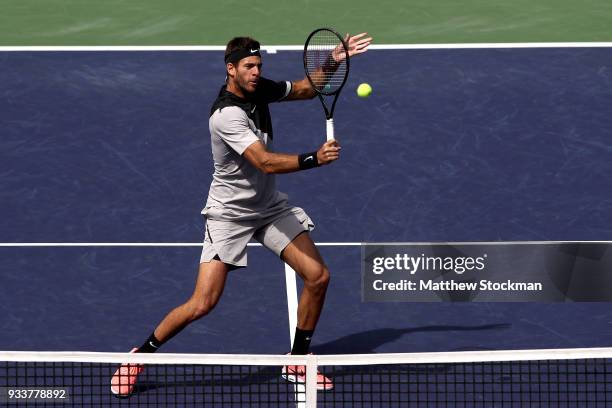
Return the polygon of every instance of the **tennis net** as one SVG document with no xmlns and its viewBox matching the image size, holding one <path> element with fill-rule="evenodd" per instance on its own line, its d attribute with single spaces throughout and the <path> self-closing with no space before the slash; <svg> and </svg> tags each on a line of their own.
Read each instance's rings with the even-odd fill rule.
<svg viewBox="0 0 612 408">
<path fill-rule="evenodd" d="M 212 407 L 428 407 L 612 407 L 612 348 L 588 349 L 527 350 L 357 355 L 328 355 L 312 356 L 153 354 L 36 352 L 0 352 L 0 406 L 74 406 L 97 407 L 115 406 Z M 131 395 L 126 398 L 116 398 L 110 391 L 111 377 L 120 363 L 143 364 L 144 368 Z M 306 382 L 298 385 L 284 381 L 280 370 L 287 365 L 302 365 L 306 367 Z M 317 392 L 316 375 L 317 369 L 334 379 L 334 389 Z"/>
</svg>

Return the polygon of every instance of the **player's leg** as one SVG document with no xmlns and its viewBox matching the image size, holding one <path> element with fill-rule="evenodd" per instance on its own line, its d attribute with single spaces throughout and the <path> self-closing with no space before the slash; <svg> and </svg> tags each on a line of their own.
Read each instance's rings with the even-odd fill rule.
<svg viewBox="0 0 612 408">
<path fill-rule="evenodd" d="M 311 339 L 322 310 L 330 277 L 329 272 L 308 232 L 302 232 L 290 242 L 281 254 L 282 259 L 297 272 L 304 282 L 304 286 L 299 300 L 297 325 L 291 354 L 307 354 L 309 350 Z M 292 382 L 304 383 L 306 379 L 305 366 L 283 366 L 282 377 Z M 317 372 L 316 386 L 318 390 L 332 390 L 334 385 L 332 380 L 320 372 Z"/>
<path fill-rule="evenodd" d="M 304 288 L 300 296 L 298 308 L 298 320 L 291 354 L 307 354 L 312 336 L 322 310 L 330 276 L 329 272 L 323 260 L 309 234 L 314 227 L 313 222 L 301 208 L 293 207 L 271 219 L 255 233 L 254 237 L 266 247 L 278 255 L 285 262 L 295 270 L 304 282 Z M 282 377 L 289 381 L 299 383 L 304 383 L 306 379 L 306 371 L 304 366 L 297 366 L 287 365 L 282 368 Z M 317 372 L 317 390 L 328 390 L 333 388 L 332 380 Z"/>
<path fill-rule="evenodd" d="M 274 252 L 286 263 L 294 269 L 304 282 L 304 288 L 300 296 L 298 307 L 298 320 L 292 353 L 297 354 L 307 354 L 311 337 L 321 313 L 329 280 L 329 272 L 311 238 L 309 232 L 314 229 L 314 224 L 302 208 L 296 207 L 288 207 L 285 211 L 281 212 L 256 231 L 254 237 L 266 247 Z"/>
<path fill-rule="evenodd" d="M 303 331 L 314 331 L 322 310 L 330 277 L 329 271 L 308 232 L 303 232 L 293 239 L 282 252 L 281 257 L 304 281 L 304 287 L 299 299 L 297 324 L 299 329 Z"/>
<path fill-rule="evenodd" d="M 228 265 L 218 260 L 214 259 L 209 262 L 204 262 L 200 264 L 198 276 L 193 294 L 186 302 L 172 310 L 161 322 L 157 327 L 153 334 L 159 345 L 163 344 L 179 332 L 190 323 L 208 314 L 217 304 L 223 292 L 227 276 L 230 269 Z"/>
<path fill-rule="evenodd" d="M 247 223 L 238 223 L 208 220 L 206 224 L 205 236 L 196 286 L 192 295 L 186 302 L 172 310 L 161 322 L 150 336 L 137 351 L 140 352 L 153 352 L 163 344 L 174 336 L 190 323 L 206 315 L 215 307 L 223 292 L 228 272 L 233 269 L 246 266 L 247 262 L 246 248 L 249 241 L 256 229 Z"/>
<path fill-rule="evenodd" d="M 226 222 L 217 222 L 208 220 L 207 224 L 205 238 L 196 285 L 193 293 L 188 301 L 169 312 L 141 347 L 132 350 L 132 352 L 150 353 L 156 351 L 160 346 L 182 330 L 185 326 L 210 312 L 218 302 L 223 292 L 228 272 L 232 269 L 246 266 L 246 247 L 255 229 L 247 224 L 237 224 Z M 143 368 L 142 364 L 122 364 L 112 377 L 111 384 L 111 391 L 116 395 L 122 397 L 129 396 L 134 390 L 138 375 L 142 372 Z"/>
<path fill-rule="evenodd" d="M 194 292 L 186 302 L 172 310 L 162 321 L 143 345 L 132 350 L 132 352 L 154 352 L 163 344 L 179 332 L 190 323 L 209 313 L 219 301 L 224 289 L 229 266 L 218 260 L 212 260 L 200 264 L 198 276 Z M 134 364 L 124 363 L 116 370 L 111 379 L 111 392 L 118 397 L 129 397 L 133 392 L 139 375 L 144 369 L 143 364 Z"/>
</svg>

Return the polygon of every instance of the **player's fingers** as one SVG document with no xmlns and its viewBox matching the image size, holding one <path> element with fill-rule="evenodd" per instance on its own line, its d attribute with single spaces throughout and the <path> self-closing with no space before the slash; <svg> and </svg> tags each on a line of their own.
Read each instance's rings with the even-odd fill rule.
<svg viewBox="0 0 612 408">
<path fill-rule="evenodd" d="M 322 154 L 325 158 L 333 156 L 338 156 L 340 152 L 340 147 L 331 147 L 323 149 Z"/>
<path fill-rule="evenodd" d="M 333 146 L 339 147 L 340 146 L 338 142 L 334 139 L 333 139 L 324 143 L 323 147 L 325 148 Z"/>
<path fill-rule="evenodd" d="M 358 46 L 353 46 L 350 48 L 349 55 L 351 57 L 365 52 L 368 50 L 370 43 L 368 42 L 369 43 L 362 44 Z"/>
<path fill-rule="evenodd" d="M 368 37 L 366 38 L 362 38 L 358 40 L 355 41 L 355 44 L 369 43 L 372 42 L 373 38 L 372 37 Z"/>
<path fill-rule="evenodd" d="M 356 49 L 357 48 L 361 48 L 366 47 L 370 45 L 372 41 L 372 38 L 368 38 L 370 39 L 366 39 L 362 40 L 355 44 Z"/>
<path fill-rule="evenodd" d="M 361 38 L 368 34 L 367 32 L 362 32 L 364 33 L 360 33 L 352 36 L 351 38 L 352 40 L 356 40 Z"/>
<path fill-rule="evenodd" d="M 371 45 L 371 41 L 367 41 L 367 42 L 360 43 L 355 45 L 354 50 L 355 51 L 359 52 L 360 51 L 364 51 Z"/>
<path fill-rule="evenodd" d="M 327 155 L 338 155 L 340 151 L 340 149 L 331 149 L 324 152 Z"/>
</svg>

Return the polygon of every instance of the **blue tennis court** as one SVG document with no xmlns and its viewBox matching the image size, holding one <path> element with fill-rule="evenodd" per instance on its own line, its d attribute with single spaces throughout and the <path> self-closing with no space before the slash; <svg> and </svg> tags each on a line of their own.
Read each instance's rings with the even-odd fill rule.
<svg viewBox="0 0 612 408">
<path fill-rule="evenodd" d="M 337 136 L 344 149 L 341 161 L 327 168 L 278 177 L 281 191 L 288 192 L 291 202 L 305 208 L 318 225 L 312 237 L 318 242 L 402 242 L 532 240 L 593 240 L 610 235 L 612 197 L 605 178 L 612 170 L 609 144 L 612 54 L 605 47 L 531 49 L 374 50 L 353 62 L 353 73 L 336 111 Z M 0 54 L 0 68 L 7 79 L 0 84 L 3 106 L 0 115 L 3 139 L 0 154 L 0 223 L 4 242 L 196 243 L 202 240 L 203 220 L 199 213 L 204 204 L 212 172 L 207 110 L 224 78 L 221 52 L 157 52 L 16 52 Z M 14 248 L 0 249 L 3 274 L 0 301 L 3 319 L 0 349 L 80 350 L 125 351 L 146 335 L 167 310 L 190 295 L 200 254 L 197 247 L 140 247 Z M 359 247 L 339 246 L 320 248 L 333 275 L 326 308 L 312 346 L 318 353 L 439 351 L 444 350 L 600 346 L 610 344 L 612 316 L 606 304 L 475 304 L 360 303 Z M 249 268 L 232 274 L 222 303 L 212 315 L 193 325 L 166 346 L 168 351 L 239 353 L 280 353 L 289 347 L 282 262 L 260 248 L 250 248 Z M 272 105 L 277 151 L 298 152 L 318 146 L 324 138 L 324 120 L 318 101 Z M 297 79 L 303 77 L 300 52 L 283 51 L 264 55 L 264 75 L 274 79 Z M 374 95 L 362 101 L 353 92 L 359 82 L 372 82 Z"/>
</svg>

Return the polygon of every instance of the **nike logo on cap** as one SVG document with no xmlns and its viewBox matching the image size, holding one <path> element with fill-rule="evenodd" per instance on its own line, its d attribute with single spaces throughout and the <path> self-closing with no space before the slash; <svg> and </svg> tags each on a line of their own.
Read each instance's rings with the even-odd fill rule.
<svg viewBox="0 0 612 408">
<path fill-rule="evenodd" d="M 255 53 L 259 51 L 259 49 L 250 49 L 251 54 L 252 53 Z"/>
</svg>

